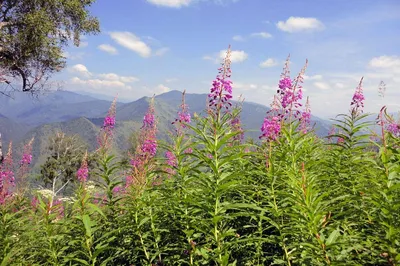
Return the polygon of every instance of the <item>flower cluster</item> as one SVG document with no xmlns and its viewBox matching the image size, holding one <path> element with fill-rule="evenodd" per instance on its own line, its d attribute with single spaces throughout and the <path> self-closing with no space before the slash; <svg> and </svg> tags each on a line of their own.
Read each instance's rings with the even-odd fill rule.
<svg viewBox="0 0 400 266">
<path fill-rule="evenodd" d="M 154 96 L 150 102 L 149 107 L 143 119 L 143 125 L 140 132 L 138 146 L 137 144 L 135 154 L 131 156 L 130 163 L 132 167 L 132 173 L 126 176 L 126 188 L 130 187 L 134 183 L 144 184 L 142 183 L 146 181 L 146 167 L 145 167 L 156 154 L 157 150 L 156 129 L 155 113 L 154 102 Z"/>
<path fill-rule="evenodd" d="M 107 115 L 104 120 L 103 124 L 103 128 L 106 129 L 114 129 L 115 125 L 116 109 L 116 103 L 117 97 L 115 97 L 110 107 Z"/>
<path fill-rule="evenodd" d="M 142 145 L 141 149 L 142 153 L 148 154 L 151 156 L 149 157 L 154 157 L 156 155 L 157 149 L 157 141 L 153 138 L 148 138 L 150 139 L 146 139 Z"/>
<path fill-rule="evenodd" d="M 182 96 L 182 103 L 178 112 L 178 116 L 172 124 L 173 124 L 177 123 L 179 128 L 178 129 L 178 133 L 182 133 L 180 132 L 180 128 L 186 128 L 185 122 L 187 124 L 189 124 L 191 121 L 191 114 L 190 114 L 188 109 L 189 109 L 187 104 L 185 104 L 185 95 L 186 91 L 183 91 Z"/>
<path fill-rule="evenodd" d="M 365 97 L 364 96 L 362 86 L 363 79 L 362 77 L 355 91 L 354 95 L 353 95 L 351 104 L 352 110 L 355 114 L 361 113 L 363 112 L 364 104 Z"/>
<path fill-rule="evenodd" d="M 20 162 L 21 165 L 25 165 L 23 164 L 27 165 L 31 164 L 32 159 L 32 155 L 27 153 L 24 153 Z"/>
<path fill-rule="evenodd" d="M 167 151 L 165 154 L 166 159 L 167 157 L 167 164 L 173 167 L 176 167 L 177 165 L 177 159 L 174 153 L 170 151 Z"/>
<path fill-rule="evenodd" d="M 24 175 L 28 173 L 28 168 L 32 161 L 32 147 L 34 139 L 33 137 L 28 143 L 24 145 L 22 159 L 21 157 L 20 163 L 20 167 L 18 172 L 18 176 L 21 177 L 26 176 Z"/>
<path fill-rule="evenodd" d="M 261 128 L 262 135 L 258 138 L 263 139 L 272 140 L 276 140 L 281 130 L 281 122 L 279 118 L 280 117 L 275 116 L 270 118 L 265 118 Z"/>
<path fill-rule="evenodd" d="M 238 134 L 234 136 L 234 138 L 233 139 L 240 142 L 244 140 L 244 131 L 242 127 L 241 121 L 239 116 L 235 116 L 231 121 L 232 130 L 238 132 Z"/>
<path fill-rule="evenodd" d="M 0 205 L 5 203 L 6 199 L 10 197 L 11 195 L 9 188 L 15 185 L 15 178 L 14 173 L 12 169 L 13 165 L 12 156 L 12 144 L 10 141 L 8 152 L 5 157 L 3 161 L 0 165 Z"/>
<path fill-rule="evenodd" d="M 88 155 L 87 152 L 86 152 L 82 160 L 82 161 L 81 165 L 76 174 L 77 178 L 80 182 L 86 182 L 88 178 L 88 172 L 89 174 L 87 159 Z"/>
<path fill-rule="evenodd" d="M 103 123 L 103 128 L 108 128 L 113 129 L 115 126 L 115 117 L 110 116 L 106 116 Z"/>
<path fill-rule="evenodd" d="M 294 110 L 302 106 L 300 102 L 303 97 L 302 85 L 304 77 L 308 62 L 307 59 L 304 66 L 296 78 L 293 81 L 290 77 L 289 65 L 290 61 L 290 55 L 286 61 L 284 69 L 279 82 L 278 87 L 277 93 L 279 98 L 279 102 L 284 112 L 282 116 L 288 115 L 290 119 Z M 298 110 L 294 114 L 296 118 L 300 113 Z"/>
<path fill-rule="evenodd" d="M 392 135 L 396 137 L 400 137 L 400 123 L 392 122 L 393 123 L 389 123 L 387 127 L 387 131 L 391 133 Z"/>
<path fill-rule="evenodd" d="M 116 103 L 117 97 L 115 97 L 103 122 L 103 126 L 97 140 L 98 140 L 99 149 L 105 151 L 109 148 L 112 142 L 113 134 L 113 129 L 115 128 L 116 120 Z"/>
<path fill-rule="evenodd" d="M 300 119 L 301 121 L 301 126 L 300 124 L 301 130 L 304 134 L 307 133 L 307 129 L 310 124 L 311 120 L 311 110 L 309 100 L 309 98 L 307 98 L 306 106 L 305 107 L 305 111 L 303 111 Z"/>
<path fill-rule="evenodd" d="M 226 55 L 221 67 L 218 70 L 219 73 L 216 78 L 213 82 L 212 87 L 208 96 L 209 100 L 209 107 L 215 107 L 218 111 L 224 106 L 227 110 L 233 104 L 229 101 L 232 99 L 232 81 L 230 80 L 231 74 L 230 64 L 231 64 L 230 56 L 231 54 L 230 45 L 227 51 Z"/>
</svg>

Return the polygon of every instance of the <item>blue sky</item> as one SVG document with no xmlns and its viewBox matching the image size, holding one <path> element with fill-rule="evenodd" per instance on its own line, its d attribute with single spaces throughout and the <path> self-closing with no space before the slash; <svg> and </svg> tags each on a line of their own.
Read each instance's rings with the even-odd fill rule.
<svg viewBox="0 0 400 266">
<path fill-rule="evenodd" d="M 80 47 L 68 47 L 65 52 L 68 67 L 55 78 L 63 82 L 65 90 L 103 94 L 112 97 L 118 93 L 120 100 L 130 100 L 174 90 L 186 90 L 191 93 L 207 93 L 216 75 L 223 52 L 230 44 L 232 48 L 232 76 L 235 98 L 242 94 L 245 100 L 270 105 L 277 86 L 285 58 L 291 53 L 291 76 L 297 75 L 305 61 L 309 60 L 304 86 L 304 95 L 310 97 L 312 111 L 316 116 L 329 117 L 348 111 L 352 95 L 361 77 L 364 76 L 364 88 L 366 99 L 366 111 L 377 112 L 383 104 L 388 105 L 390 112 L 400 111 L 400 0 L 301 0 L 98 0 L 91 8 L 91 13 L 99 18 L 101 25 L 101 34 L 83 37 Z M 377 94 L 381 79 L 386 83 L 386 94 L 383 99 Z"/>
</svg>

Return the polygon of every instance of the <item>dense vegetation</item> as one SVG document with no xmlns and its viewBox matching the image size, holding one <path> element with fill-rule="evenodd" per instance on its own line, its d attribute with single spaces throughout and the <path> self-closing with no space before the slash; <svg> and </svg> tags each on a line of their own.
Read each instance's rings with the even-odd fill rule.
<svg viewBox="0 0 400 266">
<path fill-rule="evenodd" d="M 59 134 L 53 141 L 52 155 L 43 167 L 41 176 L 42 188 L 30 187 L 28 168 L 32 158 L 30 153 L 32 142 L 26 144 L 23 156 L 16 169 L 13 163 L 11 146 L 0 168 L 0 264 L 5 265 L 400 265 L 400 125 L 391 118 L 383 107 L 377 120 L 382 129 L 380 136 L 368 131 L 367 114 L 363 114 L 363 101 L 362 80 L 357 87 L 351 102 L 349 114 L 338 115 L 330 135 L 323 139 L 317 137 L 309 123 L 310 107 L 308 103 L 303 108 L 301 87 L 305 66 L 294 79 L 289 78 L 289 60 L 280 79 L 278 93 L 262 125 L 259 142 L 244 142 L 240 118 L 240 106 L 231 105 L 232 90 L 229 50 L 209 95 L 209 108 L 202 114 L 190 115 L 183 96 L 181 109 L 174 123 L 176 131 L 170 132 L 170 138 L 166 143 L 156 139 L 157 124 L 153 101 L 151 101 L 140 132 L 134 139 L 135 147 L 128 154 L 129 160 L 113 156 L 113 131 L 115 124 L 115 100 L 111 107 L 98 138 L 98 149 L 90 154 L 83 152 L 81 143 L 74 145 L 74 138 Z"/>
</svg>

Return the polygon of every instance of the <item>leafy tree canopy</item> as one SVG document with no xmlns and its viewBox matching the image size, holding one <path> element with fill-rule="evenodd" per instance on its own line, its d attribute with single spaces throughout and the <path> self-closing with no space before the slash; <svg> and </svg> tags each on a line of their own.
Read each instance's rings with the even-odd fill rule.
<svg viewBox="0 0 400 266">
<path fill-rule="evenodd" d="M 57 72 L 65 67 L 65 59 L 62 52 L 64 47 L 68 45 L 69 41 L 73 40 L 75 46 L 79 46 L 81 34 L 95 34 L 99 32 L 99 23 L 98 19 L 90 15 L 89 8 L 96 0 L 0 0 L 1 7 L 0 14 L 0 81 L 3 85 L 0 91 L 3 95 L 11 90 L 36 92 L 42 89 L 52 73 Z"/>
</svg>

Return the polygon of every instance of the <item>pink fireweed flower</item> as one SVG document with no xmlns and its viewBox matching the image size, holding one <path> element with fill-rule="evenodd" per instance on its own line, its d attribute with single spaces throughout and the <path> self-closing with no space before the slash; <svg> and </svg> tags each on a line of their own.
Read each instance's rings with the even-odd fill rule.
<svg viewBox="0 0 400 266">
<path fill-rule="evenodd" d="M 88 167 L 87 156 L 88 158 L 87 150 L 82 160 L 81 165 L 76 174 L 78 180 L 83 183 L 87 181 L 89 172 Z"/>
<path fill-rule="evenodd" d="M 20 177 L 24 177 L 28 172 L 28 168 L 32 161 L 32 146 L 34 139 L 33 137 L 28 143 L 24 145 L 22 159 L 21 157 L 20 163 L 20 167 L 18 172 L 18 176 Z"/>
<path fill-rule="evenodd" d="M 114 129 L 115 125 L 116 109 L 116 105 L 117 97 L 115 97 L 108 111 L 107 115 L 104 120 L 103 124 L 103 128 L 106 129 Z"/>
<path fill-rule="evenodd" d="M 183 152 L 186 154 L 192 154 L 193 153 L 193 149 L 192 148 L 188 148 Z"/>
<path fill-rule="evenodd" d="M 12 187 L 15 185 L 15 178 L 14 173 L 12 169 L 13 168 L 12 151 L 12 143 L 10 142 L 9 146 L 8 151 L 3 161 L 0 165 L 0 205 L 4 204 L 8 198 L 12 196 L 10 189 Z"/>
<path fill-rule="evenodd" d="M 157 141 L 154 139 L 146 139 L 142 145 L 141 151 L 144 153 L 148 154 L 151 156 L 149 157 L 154 157 L 156 155 L 157 149 Z"/>
<path fill-rule="evenodd" d="M 400 137 L 400 123 L 392 122 L 387 125 L 387 131 L 391 133 L 392 135 L 396 137 Z"/>
<path fill-rule="evenodd" d="M 99 149 L 103 150 L 103 151 L 109 148 L 112 142 L 113 136 L 113 129 L 115 128 L 116 120 L 116 105 L 117 97 L 115 97 L 111 105 L 105 118 L 104 119 L 102 128 L 100 133 L 97 139 L 98 141 Z"/>
<path fill-rule="evenodd" d="M 115 117 L 106 116 L 103 123 L 103 128 L 108 128 L 113 129 L 115 126 Z"/>
<path fill-rule="evenodd" d="M 261 128 L 262 135 L 258 138 L 263 139 L 272 140 L 276 140 L 281 130 L 281 122 L 279 118 L 280 117 L 275 116 L 270 118 L 265 118 Z"/>
<path fill-rule="evenodd" d="M 300 128 L 301 130 L 304 134 L 307 133 L 307 129 L 310 124 L 311 120 L 311 111 L 310 106 L 309 99 L 307 96 L 307 103 L 306 101 L 305 111 L 302 112 L 301 119 L 300 117 L 301 123 Z"/>
<path fill-rule="evenodd" d="M 23 152 L 22 159 L 21 157 L 20 164 L 21 166 L 26 165 L 27 165 L 31 164 L 32 160 L 32 146 L 34 139 L 33 137 L 24 147 Z"/>
<path fill-rule="evenodd" d="M 167 164 L 172 167 L 176 167 L 177 165 L 177 159 L 174 153 L 170 151 L 167 151 L 165 154 L 166 159 L 167 157 Z"/>
<path fill-rule="evenodd" d="M 178 134 L 182 133 L 181 132 L 180 129 L 182 128 L 186 128 L 185 122 L 187 124 L 189 124 L 191 121 L 191 116 L 188 110 L 188 106 L 189 105 L 185 104 L 185 95 L 186 91 L 184 90 L 182 94 L 182 103 L 178 112 L 178 116 L 172 124 L 178 124 Z"/>
<path fill-rule="evenodd" d="M 299 102 L 303 99 L 302 85 L 304 78 L 305 71 L 308 64 L 308 59 L 304 66 L 296 78 L 293 81 L 290 77 L 289 65 L 290 61 L 290 55 L 286 61 L 284 69 L 279 82 L 277 91 L 279 98 L 279 102 L 284 112 L 282 115 L 288 114 L 289 118 L 291 117 L 293 110 L 298 108 L 303 105 Z M 300 113 L 297 109 L 295 117 Z"/>
<path fill-rule="evenodd" d="M 352 109 L 350 110 L 356 114 L 363 113 L 364 103 L 365 98 L 363 94 L 362 84 L 363 80 L 363 77 L 362 77 L 356 89 L 352 99 L 351 105 Z"/>
<path fill-rule="evenodd" d="M 134 155 L 131 155 L 131 160 L 132 172 L 126 179 L 126 188 L 130 187 L 133 184 L 143 184 L 146 180 L 146 166 L 150 163 L 151 159 L 155 156 L 157 151 L 156 128 L 155 112 L 154 103 L 154 96 L 150 102 L 148 110 L 145 115 L 143 121 L 143 125 L 141 128 L 139 136 L 138 144 Z"/>
<path fill-rule="evenodd" d="M 231 75 L 231 71 L 230 66 L 231 62 L 230 58 L 231 54 L 230 46 L 229 46 L 225 57 L 221 67 L 218 70 L 218 74 L 216 78 L 212 83 L 212 87 L 208 96 L 209 102 L 209 107 L 214 107 L 218 110 L 222 109 L 222 107 L 228 108 L 233 105 L 230 101 L 232 98 L 232 82 L 230 79 Z"/>
<path fill-rule="evenodd" d="M 231 121 L 232 130 L 240 133 L 236 135 L 232 138 L 236 141 L 238 141 L 240 142 L 244 140 L 244 131 L 242 127 L 241 121 L 239 116 L 235 116 Z"/>
<path fill-rule="evenodd" d="M 23 154 L 22 158 L 20 162 L 21 166 L 22 165 L 26 164 L 27 165 L 31 164 L 32 159 L 32 155 L 30 154 Z"/>
</svg>

